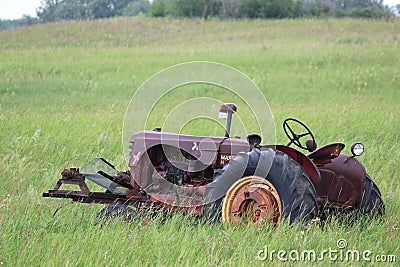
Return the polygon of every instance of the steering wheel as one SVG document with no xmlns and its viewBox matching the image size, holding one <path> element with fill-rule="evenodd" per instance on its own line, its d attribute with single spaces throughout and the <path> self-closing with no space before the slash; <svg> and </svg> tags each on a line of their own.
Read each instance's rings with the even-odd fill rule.
<svg viewBox="0 0 400 267">
<path fill-rule="evenodd" d="M 286 145 L 289 146 L 292 144 L 294 144 L 300 148 L 308 150 L 307 142 L 300 142 L 301 137 L 310 136 L 313 144 L 316 144 L 315 139 L 311 131 L 305 124 L 298 120 L 293 118 L 287 118 L 283 123 L 283 128 L 286 135 L 289 138 L 290 142 Z M 293 129 L 294 124 L 295 125 L 299 128 L 297 125 L 299 125 L 305 129 L 306 131 L 303 133 L 297 134 Z"/>
</svg>

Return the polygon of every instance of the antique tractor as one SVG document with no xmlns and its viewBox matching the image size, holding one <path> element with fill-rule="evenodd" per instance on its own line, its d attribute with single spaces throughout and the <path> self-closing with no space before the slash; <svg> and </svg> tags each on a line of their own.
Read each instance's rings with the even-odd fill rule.
<svg viewBox="0 0 400 267">
<path fill-rule="evenodd" d="M 136 132 L 131 137 L 129 171 L 120 172 L 104 159 L 96 159 L 80 169 L 72 168 L 63 171 L 62 176 L 53 190 L 43 193 L 43 197 L 67 198 L 84 203 L 94 203 L 109 204 L 97 215 L 105 217 L 119 215 L 130 217 L 138 210 L 147 209 L 158 209 L 166 211 L 183 211 L 213 221 L 233 222 L 248 221 L 258 224 L 265 221 L 277 224 L 283 219 L 290 221 L 309 221 L 323 214 L 327 206 L 340 210 L 356 210 L 361 214 L 381 215 L 384 211 L 384 204 L 378 187 L 367 173 L 363 165 L 355 157 L 363 154 L 364 148 L 363 143 L 354 143 L 351 148 L 352 156 L 340 153 L 346 145 L 339 143 L 334 143 L 318 148 L 313 134 L 305 124 L 293 118 L 286 119 L 283 123 L 283 129 L 290 141 L 287 145 L 261 145 L 262 138 L 256 134 L 249 135 L 246 140 L 230 136 L 232 115 L 238 110 L 236 104 L 223 104 L 220 109 L 220 116 L 227 119 L 224 137 L 209 137 L 185 135 L 163 132 L 159 128 Z M 91 192 L 85 181 L 89 180 L 104 188 L 106 192 Z M 74 184 L 81 188 L 77 191 L 60 189 L 63 184 Z M 291 147 L 292 144 L 310 153 L 307 155 Z"/>
</svg>

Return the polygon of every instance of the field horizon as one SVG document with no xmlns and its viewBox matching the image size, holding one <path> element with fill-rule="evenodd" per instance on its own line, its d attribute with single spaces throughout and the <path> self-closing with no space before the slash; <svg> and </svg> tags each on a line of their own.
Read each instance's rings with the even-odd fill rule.
<svg viewBox="0 0 400 267">
<path fill-rule="evenodd" d="M 327 249 L 338 249 L 338 240 L 346 240 L 344 250 L 371 251 L 371 260 L 332 259 L 327 256 L 319 260 L 288 260 L 292 265 L 361 266 L 372 263 L 380 266 L 377 256 L 385 255 L 386 266 L 394 266 L 400 261 L 399 208 L 400 108 L 400 19 L 382 20 L 332 19 L 234 20 L 209 20 L 135 17 L 130 19 L 122 17 L 104 20 L 60 22 L 0 31 L 0 235 L 0 265 L 11 266 L 113 266 L 117 265 L 142 266 L 250 266 L 280 266 L 286 263 L 276 257 L 261 259 L 268 251 L 315 251 L 318 255 Z M 385 215 L 380 219 L 363 218 L 349 223 L 349 216 L 333 216 L 327 224 L 282 223 L 276 230 L 268 225 L 260 226 L 209 225 L 180 214 L 166 217 L 141 218 L 131 223 L 120 221 L 99 222 L 95 217 L 103 205 L 72 203 L 68 200 L 42 198 L 41 194 L 54 187 L 63 169 L 82 166 L 93 158 L 104 157 L 122 170 L 127 170 L 121 137 L 126 109 L 132 97 L 140 85 L 157 72 L 174 65 L 193 61 L 209 61 L 228 65 L 247 75 L 259 88 L 271 108 L 275 123 L 276 141 L 279 145 L 288 143 L 281 125 L 286 117 L 300 118 L 311 128 L 320 146 L 333 142 L 345 142 L 344 153 L 349 154 L 351 143 L 358 141 L 365 143 L 365 153 L 358 158 L 379 187 L 386 205 Z M 237 97 L 215 88 L 198 86 L 178 89 L 167 94 L 149 118 L 150 125 L 158 126 L 166 119 L 164 114 L 180 103 L 195 97 L 211 97 L 223 102 L 237 101 Z M 188 124 L 181 132 L 197 135 L 223 136 L 221 129 L 201 121 Z M 252 127 L 253 120 L 239 104 L 238 118 Z M 395 255 L 395 261 L 389 262 L 389 255 Z"/>
</svg>

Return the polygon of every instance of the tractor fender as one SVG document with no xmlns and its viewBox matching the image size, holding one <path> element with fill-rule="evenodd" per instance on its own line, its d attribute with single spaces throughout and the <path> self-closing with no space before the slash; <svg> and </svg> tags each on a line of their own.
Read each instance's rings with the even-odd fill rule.
<svg viewBox="0 0 400 267">
<path fill-rule="evenodd" d="M 355 158 L 345 154 L 340 154 L 339 156 L 331 160 L 331 162 L 319 167 L 321 177 L 321 181 L 316 189 L 319 201 L 323 200 L 328 201 L 342 207 L 351 207 L 355 205 L 360 197 L 366 174 L 365 167 Z"/>
<path fill-rule="evenodd" d="M 281 145 L 277 145 L 273 146 L 269 146 L 269 147 L 282 152 L 286 154 L 300 164 L 304 169 L 308 175 L 315 188 L 317 187 L 320 182 L 321 178 L 319 169 L 317 167 L 306 155 L 295 149 L 287 146 Z"/>
</svg>

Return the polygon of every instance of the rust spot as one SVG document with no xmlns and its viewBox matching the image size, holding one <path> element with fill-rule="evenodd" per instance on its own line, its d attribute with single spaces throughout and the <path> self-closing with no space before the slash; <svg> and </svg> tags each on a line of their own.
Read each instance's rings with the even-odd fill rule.
<svg viewBox="0 0 400 267">
<path fill-rule="evenodd" d="M 335 148 L 332 152 L 331 155 L 332 157 L 336 157 L 340 154 L 341 150 L 341 146 L 337 144 Z"/>
</svg>

